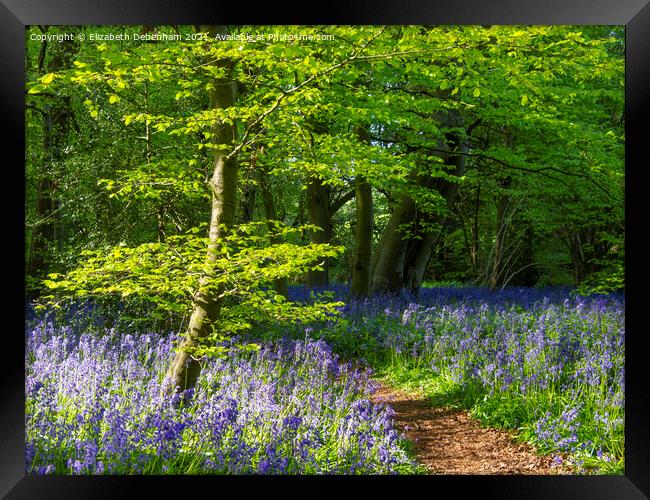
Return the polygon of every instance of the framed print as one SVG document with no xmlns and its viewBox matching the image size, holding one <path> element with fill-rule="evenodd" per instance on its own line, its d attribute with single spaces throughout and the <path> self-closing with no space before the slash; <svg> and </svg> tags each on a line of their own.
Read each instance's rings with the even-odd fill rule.
<svg viewBox="0 0 650 500">
<path fill-rule="evenodd" d="M 24 342 L 13 320 L 6 336 L 0 491 L 8 498 L 125 497 L 135 488 L 186 495 L 190 488 L 296 488 L 370 486 L 514 498 L 646 498 L 650 496 L 650 430 L 642 327 L 645 255 L 642 249 L 643 126 L 647 104 L 650 8 L 646 2 L 438 2 L 431 4 L 329 6 L 316 16 L 230 5 L 58 1 L 2 4 L 3 105 L 8 149 L 17 154 L 7 165 L 7 253 L 25 266 L 9 273 L 7 286 L 23 292 L 5 294 L 8 314 L 24 324 Z"/>
</svg>

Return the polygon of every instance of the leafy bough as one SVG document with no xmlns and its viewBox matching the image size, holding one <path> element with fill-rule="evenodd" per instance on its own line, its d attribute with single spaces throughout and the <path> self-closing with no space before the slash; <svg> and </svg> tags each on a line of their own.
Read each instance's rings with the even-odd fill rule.
<svg viewBox="0 0 650 500">
<path fill-rule="evenodd" d="M 210 277 L 208 287 L 218 292 L 224 304 L 218 324 L 213 325 L 213 332 L 189 353 L 196 358 L 227 355 L 229 339 L 250 329 L 268 324 L 287 323 L 305 324 L 328 320 L 336 315 L 342 302 L 327 301 L 325 296 L 308 304 L 290 301 L 274 289 L 275 279 L 295 278 L 311 270 L 320 269 L 324 259 L 337 256 L 343 248 L 325 244 L 302 245 L 294 243 L 304 231 L 320 229 L 312 225 L 289 227 L 277 221 L 264 221 L 241 225 L 230 231 L 217 248 L 217 258 L 207 268 L 204 256 L 209 243 L 207 238 L 198 236 L 201 228 L 194 228 L 186 234 L 168 237 L 164 242 L 146 243 L 131 248 L 121 244 L 111 248 L 84 251 L 81 265 L 65 274 L 50 274 L 43 283 L 51 293 L 42 297 L 37 309 L 60 308 L 68 301 L 91 299 L 117 298 L 127 302 L 150 303 L 158 313 L 185 315 L 190 313 L 201 278 L 206 274 Z"/>
</svg>

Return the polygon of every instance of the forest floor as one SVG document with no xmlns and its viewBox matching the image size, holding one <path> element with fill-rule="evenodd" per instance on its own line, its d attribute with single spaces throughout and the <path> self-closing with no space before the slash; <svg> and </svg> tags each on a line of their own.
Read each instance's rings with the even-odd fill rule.
<svg viewBox="0 0 650 500">
<path fill-rule="evenodd" d="M 481 427 L 480 423 L 463 410 L 434 406 L 422 396 L 404 392 L 381 384 L 380 388 L 372 395 L 373 402 L 389 404 L 395 412 L 394 418 L 397 426 L 413 444 L 415 454 L 419 462 L 425 466 L 431 474 L 462 474 L 545 475 L 570 473 L 567 467 L 554 465 L 552 457 L 539 455 L 529 444 L 515 442 L 513 433 L 503 430 Z"/>
</svg>

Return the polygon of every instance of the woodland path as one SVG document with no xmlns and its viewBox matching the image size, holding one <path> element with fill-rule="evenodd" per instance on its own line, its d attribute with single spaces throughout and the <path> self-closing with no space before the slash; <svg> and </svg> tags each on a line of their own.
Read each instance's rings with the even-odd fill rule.
<svg viewBox="0 0 650 500">
<path fill-rule="evenodd" d="M 394 418 L 397 426 L 414 445 L 414 451 L 419 462 L 426 466 L 430 474 L 474 474 L 535 475 L 568 474 L 566 469 L 553 464 L 552 458 L 539 456 L 530 445 L 513 442 L 513 435 L 509 431 L 481 427 L 478 421 L 470 417 L 467 411 L 432 406 L 425 398 L 397 390 L 382 384 L 372 396 L 373 402 L 389 404 L 395 412 Z"/>
</svg>

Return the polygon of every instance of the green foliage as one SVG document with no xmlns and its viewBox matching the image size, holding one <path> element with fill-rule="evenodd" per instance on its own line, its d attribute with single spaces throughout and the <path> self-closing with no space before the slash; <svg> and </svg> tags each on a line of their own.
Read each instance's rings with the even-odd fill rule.
<svg viewBox="0 0 650 500">
<path fill-rule="evenodd" d="M 423 287 L 432 288 L 455 288 L 462 287 L 463 283 L 459 281 L 455 280 L 436 280 L 438 281 L 429 282 L 427 281 L 423 282 Z"/>
<path fill-rule="evenodd" d="M 486 283 L 494 263 L 495 234 L 506 231 L 502 284 L 581 281 L 574 268 L 587 267 L 602 286 L 611 274 L 614 287 L 622 273 L 603 261 L 606 255 L 594 246 L 583 256 L 566 250 L 569 240 L 585 229 L 622 238 L 624 165 L 623 32 L 619 26 L 291 26 L 292 35 L 332 35 L 327 41 L 282 40 L 288 26 L 232 26 L 231 35 L 256 35 L 244 43 L 235 36 L 217 42 L 194 36 L 172 43 L 110 42 L 81 44 L 67 69 L 52 70 L 38 65 L 41 45 L 27 38 L 27 260 L 37 245 L 32 239 L 47 217 L 37 211 L 43 181 L 49 178 L 56 203 L 56 243 L 47 247 L 51 256 L 48 273 L 74 269 L 82 250 L 112 248 L 123 241 L 129 248 L 182 235 L 207 219 L 215 125 L 234 124 L 238 135 L 224 150 L 245 166 L 240 181 L 255 188 L 259 171 L 266 172 L 281 221 L 298 226 L 307 220 L 304 188 L 308 178 L 316 176 L 336 192 L 350 191 L 355 177 L 361 174 L 374 187 L 376 242 L 399 196 L 412 196 L 422 220 L 403 234 L 412 239 L 438 227 L 425 220 L 427 216 L 445 215 L 445 241 L 432 260 L 430 279 L 458 279 Z M 54 161 L 42 152 L 46 133 L 42 125 L 42 110 L 67 99 L 79 129 L 67 134 L 61 157 Z M 231 61 L 239 95 L 234 107 L 210 110 L 207 105 L 215 80 L 226 76 L 217 60 Z M 329 261 L 341 279 L 350 278 L 352 239 L 346 234 L 355 217 L 352 213 L 337 216 L 333 233 L 346 248 L 343 259 Z M 467 145 L 465 176 L 455 177 L 442 165 L 441 148 L 452 133 Z M 447 206 L 439 188 L 441 180 L 459 183 L 459 209 Z M 500 197 L 511 200 L 505 223 L 500 223 L 494 201 Z M 529 224 L 533 232 L 532 263 L 521 256 Z M 159 27 L 159 33 L 195 34 L 190 26 Z M 457 124 L 445 123 L 450 112 L 458 116 Z M 428 178 L 426 183 L 414 183 L 415 173 Z M 263 211 L 259 201 L 253 203 L 256 217 Z M 358 129 L 368 131 L 369 140 L 359 138 Z M 477 249 L 473 262 L 469 255 L 472 242 Z M 92 29 L 109 33 L 115 26 Z"/>
<path fill-rule="evenodd" d="M 600 294 L 604 294 L 623 291 L 625 287 L 625 263 L 624 240 L 607 234 L 602 234 L 601 239 L 608 243 L 609 249 L 606 255 L 601 259 L 594 258 L 593 261 L 601 270 L 594 272 L 587 276 L 583 282 L 577 289 L 577 293 L 583 295 Z"/>
<path fill-rule="evenodd" d="M 353 189 L 355 177 L 362 176 L 371 184 L 374 200 L 374 241 L 377 245 L 395 207 L 404 196 L 414 200 L 415 220 L 399 227 L 403 237 L 413 242 L 441 230 L 425 284 L 450 287 L 469 281 L 494 286 L 576 284 L 581 295 L 624 290 L 624 29 L 614 26 L 229 26 L 231 35 L 255 34 L 252 39 L 207 40 L 188 26 L 157 26 L 158 32 L 194 35 L 172 43 L 116 42 L 41 45 L 28 36 L 43 29 L 34 25 L 26 31 L 26 280 L 29 291 L 43 289 L 42 305 L 63 308 L 67 302 L 92 298 L 110 310 L 116 322 L 186 320 L 199 291 L 213 292 L 222 300 L 221 316 L 211 335 L 190 350 L 193 356 L 225 357 L 227 338 L 252 332 L 285 333 L 287 324 L 302 336 L 305 325 L 322 324 L 337 314 L 340 304 L 323 295 L 306 304 L 291 302 L 274 290 L 277 279 L 296 279 L 329 263 L 331 277 L 348 281 L 353 265 L 355 214 L 352 200 L 332 218 L 332 245 L 305 244 L 310 227 L 306 184 L 315 177 L 329 189 L 331 205 Z M 481 387 L 454 383 L 438 355 L 413 362 L 384 341 L 397 331 L 415 333 L 396 321 L 367 319 L 356 322 L 339 320 L 316 334 L 331 342 L 348 358 L 362 357 L 383 368 L 387 379 L 427 394 L 440 403 L 464 405 L 494 425 L 514 425 L 527 411 L 550 403 L 481 393 Z M 239 161 L 239 203 L 251 211 L 240 219 L 257 221 L 238 226 L 216 244 L 203 237 L 210 212 L 210 185 L 217 151 Z M 209 95 L 231 77 L 239 95 L 233 107 L 212 109 Z M 449 163 L 460 153 L 467 160 L 464 175 L 454 176 Z M 288 32 L 301 36 L 329 35 L 327 42 L 281 38 Z M 235 132 L 228 142 L 215 136 L 221 124 L 233 125 Z M 443 188 L 449 182 L 458 186 L 458 200 L 449 204 Z M 267 221 L 268 200 L 275 202 L 278 221 Z M 78 28 L 109 34 L 115 26 Z M 51 33 L 62 33 L 66 27 L 45 27 Z M 53 128 L 46 125 L 61 116 L 67 117 Z M 241 344 L 241 349 L 256 350 L 256 344 Z M 127 302 L 128 311 L 115 306 Z"/>
<path fill-rule="evenodd" d="M 383 381 L 424 398 L 434 406 L 469 410 L 483 425 L 515 431 L 518 439 L 533 444 L 541 454 L 551 454 L 562 450 L 561 440 L 579 443 L 568 453 L 574 464 L 580 464 L 580 473 L 621 474 L 624 469 L 623 353 L 615 342 L 622 342 L 623 308 L 604 296 L 600 305 L 590 305 L 588 299 L 576 298 L 565 300 L 562 306 L 539 301 L 532 307 L 519 304 L 474 304 L 466 300 L 455 306 L 444 302 L 434 307 L 392 304 L 388 300 L 368 308 L 369 312 L 350 319 L 343 325 L 334 324 L 312 334 L 328 340 L 337 352 L 365 360 Z M 545 440 L 538 424 L 551 426 L 553 430 Z M 572 408 L 577 408 L 573 421 L 567 415 Z M 566 361 L 559 361 L 558 356 L 566 356 Z M 390 312 L 382 313 L 385 304 Z M 544 378 L 553 382 L 540 382 Z"/>
<path fill-rule="evenodd" d="M 201 346 L 203 350 L 218 354 L 219 348 L 214 346 L 228 336 L 242 333 L 255 325 L 296 322 L 307 323 L 326 319 L 335 314 L 341 302 L 317 301 L 308 305 L 291 302 L 273 290 L 274 281 L 281 278 L 294 278 L 319 267 L 324 259 L 335 257 L 342 249 L 324 244 L 300 245 L 289 243 L 270 243 L 270 236 L 285 238 L 314 228 L 308 225 L 294 228 L 276 222 L 269 235 L 266 221 L 238 226 L 225 237 L 219 246 L 210 250 L 214 255 L 214 261 L 206 265 L 205 258 L 208 240 L 193 233 L 168 238 L 165 242 L 147 243 L 132 248 L 122 244 L 106 250 L 84 251 L 84 259 L 78 267 L 65 274 L 52 273 L 43 283 L 51 293 L 42 298 L 40 307 L 55 306 L 70 300 L 112 297 L 153 304 L 159 312 L 186 315 L 191 311 L 196 290 L 213 290 L 225 301 L 221 319 L 208 348 Z"/>
</svg>

